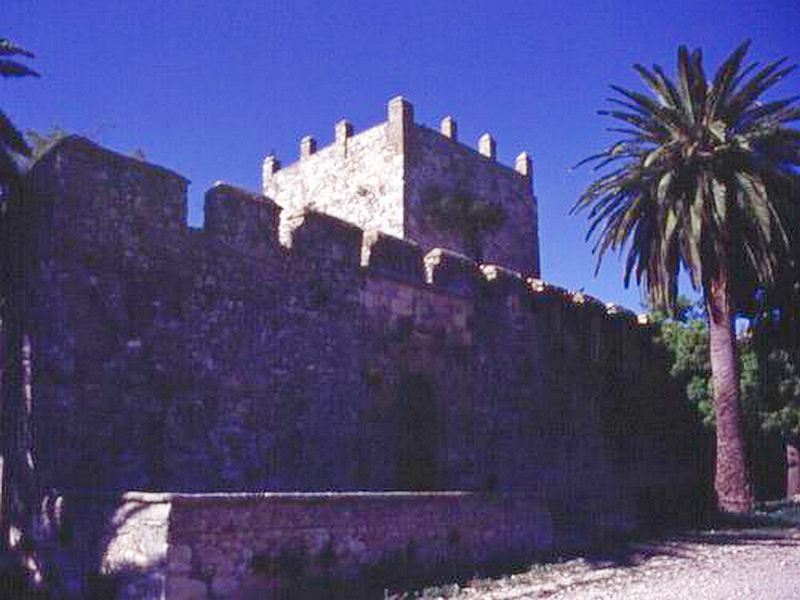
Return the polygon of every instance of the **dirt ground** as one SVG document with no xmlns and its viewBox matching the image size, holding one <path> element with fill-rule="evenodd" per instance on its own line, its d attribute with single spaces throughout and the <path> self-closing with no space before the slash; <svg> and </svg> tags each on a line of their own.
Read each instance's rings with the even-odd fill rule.
<svg viewBox="0 0 800 600">
<path fill-rule="evenodd" d="M 404 598 L 440 598 L 502 600 L 541 598 L 556 600 L 646 599 L 651 600 L 681 599 L 724 600 L 733 599 L 800 600 L 800 528 L 797 524 L 749 523 L 674 534 L 646 541 L 630 542 L 593 555 L 532 566 L 529 570 L 500 578 L 476 579 L 460 584 L 444 585 L 409 594 Z"/>
</svg>

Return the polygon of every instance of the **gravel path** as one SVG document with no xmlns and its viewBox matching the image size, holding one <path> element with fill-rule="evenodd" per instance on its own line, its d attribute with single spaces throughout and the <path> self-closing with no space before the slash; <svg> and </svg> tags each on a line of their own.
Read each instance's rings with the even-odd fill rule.
<svg viewBox="0 0 800 600">
<path fill-rule="evenodd" d="M 439 598 L 510 600 L 541 598 L 556 600 L 646 599 L 651 600 L 681 599 L 726 600 L 731 599 L 800 600 L 800 528 L 760 528 L 747 530 L 720 530 L 674 536 L 655 542 L 631 544 L 609 556 L 535 566 L 529 571 L 497 579 L 474 580 L 462 587 L 452 586 L 427 590 L 420 597 L 428 599 Z"/>
</svg>

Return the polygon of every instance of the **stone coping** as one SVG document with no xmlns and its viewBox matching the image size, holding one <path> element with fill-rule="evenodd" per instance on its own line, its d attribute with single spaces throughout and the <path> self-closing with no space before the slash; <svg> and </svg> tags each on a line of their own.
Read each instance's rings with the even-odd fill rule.
<svg viewBox="0 0 800 600">
<path fill-rule="evenodd" d="M 497 500 L 519 498 L 544 499 L 541 495 L 534 492 L 480 492 L 453 490 L 451 491 L 348 491 L 336 492 L 332 491 L 316 492 L 220 492 L 194 493 L 129 491 L 117 496 L 120 500 L 146 503 L 197 502 L 210 501 L 231 502 L 265 500 L 306 500 L 310 501 L 329 500 L 339 500 L 343 501 L 357 499 L 374 500 L 397 499 L 458 499 L 473 498 Z"/>
</svg>

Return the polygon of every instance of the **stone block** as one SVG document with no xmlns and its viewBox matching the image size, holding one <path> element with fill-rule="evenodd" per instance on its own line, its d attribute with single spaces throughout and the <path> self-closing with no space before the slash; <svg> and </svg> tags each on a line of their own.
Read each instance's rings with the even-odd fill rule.
<svg viewBox="0 0 800 600">
<path fill-rule="evenodd" d="M 446 116 L 448 117 L 443 118 L 440 124 L 440 131 L 442 135 L 454 141 L 457 141 L 457 122 L 450 116 Z"/>
<path fill-rule="evenodd" d="M 495 265 L 480 265 L 480 271 L 486 283 L 485 288 L 492 294 L 498 296 L 506 296 L 514 294 L 522 295 L 527 293 L 527 289 L 526 282 L 522 275 L 518 272 Z"/>
<path fill-rule="evenodd" d="M 361 262 L 361 251 L 363 230 L 343 220 L 309 209 L 285 215 L 281 223 L 281 237 L 283 242 L 297 254 L 318 259 L 325 259 L 351 266 L 358 266 Z"/>
<path fill-rule="evenodd" d="M 372 272 L 413 283 L 424 284 L 424 258 L 422 249 L 415 243 L 397 238 L 376 230 L 364 232 L 362 251 L 362 265 L 367 267 Z"/>
<path fill-rule="evenodd" d="M 181 545 L 169 546 L 167 554 L 167 568 L 169 573 L 177 575 L 185 575 L 191 572 L 191 564 L 192 552 L 190 546 Z"/>
<path fill-rule="evenodd" d="M 213 578 L 211 586 L 211 590 L 215 597 L 219 597 L 223 598 L 230 597 L 240 586 L 240 582 L 234 577 L 230 576 L 218 575 Z"/>
<path fill-rule="evenodd" d="M 461 294 L 473 294 L 481 277 L 481 273 L 477 264 L 466 256 L 445 249 L 437 248 L 430 251 L 424 258 L 426 273 L 426 278 L 429 283 L 437 287 Z"/>
<path fill-rule="evenodd" d="M 484 156 L 492 160 L 496 160 L 496 142 L 490 133 L 485 133 L 479 138 L 478 145 L 478 151 Z"/>
<path fill-rule="evenodd" d="M 535 297 L 541 297 L 559 299 L 563 301 L 572 301 L 572 294 L 565 288 L 548 283 L 541 279 L 535 278 L 529 278 L 527 282 L 532 292 Z"/>
<path fill-rule="evenodd" d="M 638 323 L 637 315 L 632 311 L 622 306 L 612 303 L 606 303 L 606 313 L 608 316 L 620 319 L 631 324 Z"/>
<path fill-rule="evenodd" d="M 177 577 L 168 577 L 166 587 L 166 597 L 170 600 L 205 600 L 208 596 L 207 588 L 206 584 L 202 581 L 185 577 L 177 576 Z"/>
<path fill-rule="evenodd" d="M 515 158 L 515 170 L 520 174 L 527 178 L 532 178 L 533 174 L 533 164 L 530 155 L 526 152 L 522 152 Z"/>
<path fill-rule="evenodd" d="M 344 144 L 347 140 L 353 136 L 354 131 L 352 123 L 345 119 L 343 119 L 336 123 L 335 128 L 335 140 L 336 144 Z"/>
<path fill-rule="evenodd" d="M 278 241 L 278 225 L 281 208 L 267 197 L 240 189 L 218 181 L 205 195 L 205 231 L 209 237 L 245 253 L 263 253 Z"/>
<path fill-rule="evenodd" d="M 300 146 L 300 154 L 301 160 L 307 158 L 316 153 L 317 149 L 317 141 L 311 136 L 305 136 L 301 139 Z"/>
<path fill-rule="evenodd" d="M 605 312 L 606 308 L 605 304 L 597 298 L 583 292 L 576 292 L 571 295 L 571 300 L 573 304 L 597 311 Z"/>
<path fill-rule="evenodd" d="M 281 168 L 281 162 L 276 155 L 271 154 L 264 158 L 262 169 L 262 176 L 264 180 L 268 180 L 272 178 Z"/>
</svg>

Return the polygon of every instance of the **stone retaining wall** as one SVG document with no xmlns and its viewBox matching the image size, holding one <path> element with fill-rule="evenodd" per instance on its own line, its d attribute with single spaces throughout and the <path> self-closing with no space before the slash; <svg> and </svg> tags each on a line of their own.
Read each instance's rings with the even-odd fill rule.
<svg viewBox="0 0 800 600">
<path fill-rule="evenodd" d="M 471 574 L 492 566 L 528 560 L 553 548 L 553 529 L 550 515 L 534 495 L 482 494 L 459 492 L 416 493 L 207 494 L 187 495 L 128 493 L 123 498 L 114 520 L 116 529 L 108 543 L 101 570 L 107 576 L 125 575 L 130 578 L 118 590 L 118 598 L 160 597 L 163 592 L 167 598 L 329 597 L 376 593 L 393 586 L 420 583 L 440 575 Z M 162 581 L 162 590 L 154 590 L 153 581 Z M 133 576 L 137 567 L 145 577 Z"/>
</svg>

